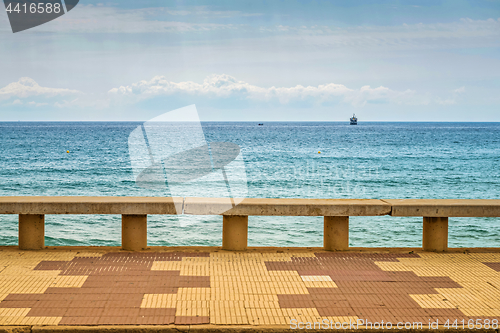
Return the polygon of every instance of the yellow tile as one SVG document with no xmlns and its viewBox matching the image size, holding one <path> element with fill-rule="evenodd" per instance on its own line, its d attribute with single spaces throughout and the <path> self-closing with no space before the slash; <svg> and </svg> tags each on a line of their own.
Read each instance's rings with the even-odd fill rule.
<svg viewBox="0 0 500 333">
<path fill-rule="evenodd" d="M 211 293 L 211 289 L 209 288 L 179 288 L 178 291 L 177 296 L 177 300 L 210 300 Z"/>
<path fill-rule="evenodd" d="M 225 308 L 229 309 L 234 308 L 244 308 L 245 301 L 236 301 L 224 300 L 221 300 L 217 301 L 209 301 L 210 308 Z"/>
<path fill-rule="evenodd" d="M 338 286 L 333 281 L 327 282 L 329 281 L 308 281 L 303 284 L 308 288 L 337 288 Z"/>
<path fill-rule="evenodd" d="M 23 317 L 27 315 L 31 309 L 32 308 L 0 308 L 0 317 L 4 316 L 15 317 Z"/>
<path fill-rule="evenodd" d="M 249 324 L 248 319 L 246 316 L 238 317 L 221 317 L 211 316 L 211 324 L 220 325 L 247 325 Z"/>
<path fill-rule="evenodd" d="M 53 282 L 52 281 L 51 287 L 58 287 L 69 288 L 71 287 L 78 288 L 82 287 L 88 276 L 57 276 Z"/>
<path fill-rule="evenodd" d="M 302 281 L 306 281 L 310 282 L 317 281 L 322 281 L 333 282 L 333 281 L 330 276 L 326 275 L 313 275 L 311 276 L 301 276 Z"/>
<path fill-rule="evenodd" d="M 180 261 L 154 261 L 151 270 L 156 271 L 156 270 L 161 271 L 180 271 L 182 266 L 182 262 Z"/>
<path fill-rule="evenodd" d="M 177 304 L 177 294 L 145 294 L 140 307 L 143 308 L 175 308 Z"/>
<path fill-rule="evenodd" d="M 14 316 L 8 316 L 4 317 L 0 316 L 0 323 L 2 323 L 2 325 L 21 325 L 23 320 L 26 317 Z"/>
<path fill-rule="evenodd" d="M 409 295 L 423 308 L 456 308 L 456 305 L 451 302 L 444 296 L 440 294 L 425 294 L 421 295 Z"/>
<path fill-rule="evenodd" d="M 460 308 L 460 311 L 466 316 L 489 316 L 496 317 L 500 316 L 500 309 L 496 309 L 478 308 Z"/>
<path fill-rule="evenodd" d="M 257 301 L 274 302 L 278 302 L 278 296 L 276 295 L 259 295 L 245 294 L 243 300 L 248 301 Z"/>
<path fill-rule="evenodd" d="M 208 301 L 177 301 L 176 308 L 176 316 L 209 316 L 209 308 Z"/>
</svg>

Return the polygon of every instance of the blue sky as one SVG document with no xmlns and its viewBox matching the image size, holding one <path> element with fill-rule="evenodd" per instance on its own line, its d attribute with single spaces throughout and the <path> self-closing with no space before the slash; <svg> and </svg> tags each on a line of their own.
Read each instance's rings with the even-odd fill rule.
<svg viewBox="0 0 500 333">
<path fill-rule="evenodd" d="M 15 34 L 11 32 L 6 12 L 0 13 L 0 114 L 0 120 L 147 120 L 167 111 L 195 103 L 202 120 L 229 121 L 345 121 L 354 113 L 363 121 L 500 121 L 500 0 L 479 1 L 132 1 L 102 2 L 81 0 L 75 9 L 52 22 Z"/>
</svg>

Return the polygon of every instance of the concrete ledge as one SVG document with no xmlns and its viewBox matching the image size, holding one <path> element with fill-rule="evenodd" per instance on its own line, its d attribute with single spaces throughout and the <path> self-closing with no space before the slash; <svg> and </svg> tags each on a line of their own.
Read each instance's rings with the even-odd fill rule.
<svg viewBox="0 0 500 333">
<path fill-rule="evenodd" d="M 235 253 L 233 254 L 241 253 L 241 251 L 224 250 L 221 246 L 152 246 L 140 251 L 141 253 L 156 252 L 176 252 L 180 251 L 195 252 L 215 252 Z M 129 252 L 137 252 L 124 250 L 119 246 L 112 247 L 108 246 L 52 246 L 43 248 L 42 252 L 55 253 L 63 251 L 70 252 L 74 252 L 89 251 L 97 253 L 105 253 L 110 251 Z M 420 247 L 350 247 L 345 251 L 337 251 L 344 253 L 407 253 L 411 252 L 416 253 L 421 253 L 426 252 Z M 245 253 L 285 253 L 308 252 L 312 253 L 317 252 L 325 252 L 324 247 L 247 247 Z M 464 254 L 473 253 L 500 253 L 500 247 L 490 248 L 448 248 L 447 253 L 460 253 Z M 0 251 L 20 253 L 18 246 L 13 245 L 11 246 L 0 246 Z"/>
<path fill-rule="evenodd" d="M 0 333 L 30 333 L 31 331 L 31 326 L 0 326 Z"/>
<path fill-rule="evenodd" d="M 500 200 L 464 199 L 307 199 L 279 199 L 257 198 L 236 199 L 222 198 L 192 198 L 170 197 L 106 197 L 64 196 L 60 197 L 26 196 L 11 196 L 9 197 L 0 197 L 0 214 L 127 214 L 131 215 L 150 214 L 167 214 L 172 215 L 182 213 L 192 215 L 288 216 L 379 216 L 383 215 L 402 216 L 452 217 L 500 217 Z"/>
<path fill-rule="evenodd" d="M 28 196 L 0 197 L 0 214 L 133 214 L 175 214 L 182 211 L 183 198 L 177 197 L 109 197 L 64 196 L 58 197 Z"/>
<path fill-rule="evenodd" d="M 147 248 L 147 214 L 223 215 L 223 235 L 222 240 L 223 248 L 227 250 L 245 250 L 247 246 L 249 216 L 324 216 L 324 248 L 332 251 L 347 250 L 349 242 L 349 216 L 423 216 L 423 248 L 428 251 L 447 251 L 448 237 L 448 217 L 500 217 L 500 200 L 421 199 L 390 199 L 386 200 L 368 199 L 323 199 L 215 198 L 145 197 L 43 197 L 39 196 L 29 197 L 20 196 L 0 197 L 0 214 L 19 214 L 19 248 L 26 250 L 44 249 L 44 214 L 122 214 L 122 249 L 139 251 Z"/>
<path fill-rule="evenodd" d="M 256 216 L 378 216 L 390 214 L 391 210 L 390 204 L 377 199 L 280 199 L 258 198 L 234 199 L 236 206 L 227 210 L 228 199 L 220 198 L 186 198 L 184 205 L 184 214 L 199 215 L 223 215 Z"/>
<path fill-rule="evenodd" d="M 80 333 L 106 332 L 113 333 L 164 333 L 194 332 L 205 333 L 218 332 L 236 333 L 245 332 L 271 332 L 275 333 L 288 332 L 323 332 L 332 330 L 318 329 L 309 329 L 305 330 L 296 329 L 292 329 L 286 326 L 254 326 L 246 325 L 242 326 L 218 325 L 190 325 L 178 326 L 172 325 L 164 326 L 160 325 L 156 326 L 149 326 L 42 326 L 0 327 L 0 333 L 20 333 L 29 332 L 52 333 L 61 333 L 65 332 Z M 395 330 L 375 329 L 365 329 L 361 327 L 358 329 L 337 330 L 345 333 L 352 332 L 358 332 L 373 331 L 389 333 L 394 331 L 401 332 L 419 332 L 423 333 L 434 332 L 448 332 L 452 331 L 467 332 L 498 332 L 498 329 L 455 329 L 451 330 L 441 326 L 437 329 L 399 329 Z"/>
<path fill-rule="evenodd" d="M 500 200 L 465 199 L 384 199 L 383 201 L 392 206 L 392 216 L 405 216 L 440 217 L 500 217 Z"/>
</svg>

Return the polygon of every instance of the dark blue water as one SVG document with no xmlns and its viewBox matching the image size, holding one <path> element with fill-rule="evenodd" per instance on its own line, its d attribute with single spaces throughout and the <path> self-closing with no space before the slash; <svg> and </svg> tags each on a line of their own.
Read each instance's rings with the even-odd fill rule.
<svg viewBox="0 0 500 333">
<path fill-rule="evenodd" d="M 220 141 L 236 143 L 241 147 L 247 175 L 249 197 L 346 198 L 463 198 L 500 199 L 500 123 L 362 123 L 352 127 L 345 123 L 285 123 L 271 122 L 260 126 L 251 122 L 233 123 L 203 122 L 203 131 L 208 142 Z M 170 196 L 168 188 L 153 190 L 138 188 L 135 183 L 128 153 L 128 136 L 141 123 L 123 122 L 44 122 L 40 123 L 18 122 L 2 122 L 0 128 L 0 195 Z M 120 216 L 47 215 L 46 245 L 120 245 Z M 322 217 L 249 217 L 249 246 L 322 246 Z M 221 245 L 221 216 L 149 216 L 149 245 Z M 351 217 L 351 246 L 421 246 L 422 218 Z M 497 218 L 451 218 L 450 223 L 450 247 L 496 246 L 500 245 L 500 226 Z M 17 245 L 17 215 L 0 215 L 0 245 Z"/>
</svg>

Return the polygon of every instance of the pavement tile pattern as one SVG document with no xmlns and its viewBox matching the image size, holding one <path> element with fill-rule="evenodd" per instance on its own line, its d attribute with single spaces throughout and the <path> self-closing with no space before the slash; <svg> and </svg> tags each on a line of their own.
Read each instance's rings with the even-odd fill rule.
<svg viewBox="0 0 500 333">
<path fill-rule="evenodd" d="M 398 253 L 278 251 L 236 253 L 216 250 L 171 252 L 167 251 L 126 252 L 114 250 L 50 251 L 20 251 L 12 249 L 0 250 L 0 325 L 190 325 L 203 324 L 226 325 L 289 325 L 291 319 L 304 322 L 318 322 L 324 319 L 334 322 L 355 321 L 359 319 L 374 322 L 418 322 L 479 319 L 500 320 L 500 253 Z"/>
</svg>

